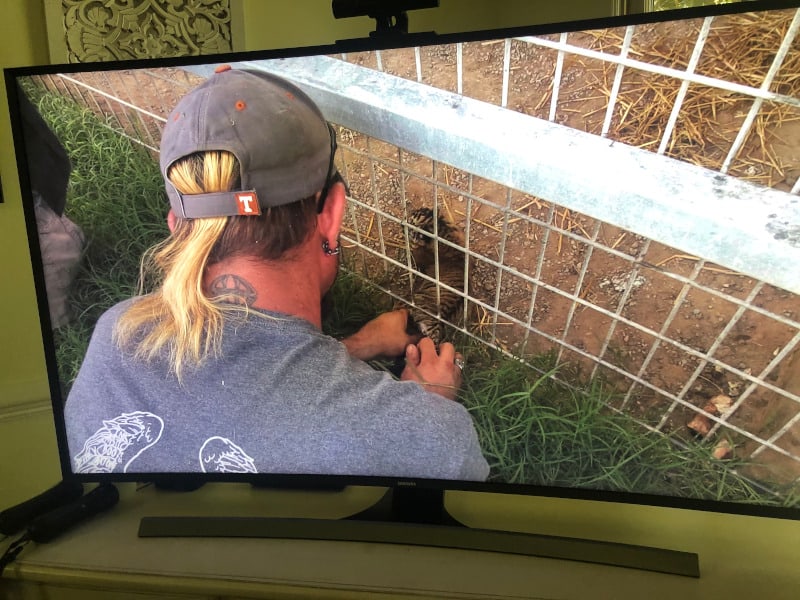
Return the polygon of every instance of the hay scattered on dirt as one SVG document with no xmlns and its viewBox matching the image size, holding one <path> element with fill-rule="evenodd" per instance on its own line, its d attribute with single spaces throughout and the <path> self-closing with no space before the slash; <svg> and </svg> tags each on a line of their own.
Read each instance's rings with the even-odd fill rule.
<svg viewBox="0 0 800 600">
<path fill-rule="evenodd" d="M 714 19 L 695 72 L 700 75 L 757 88 L 761 87 L 790 25 L 795 10 L 786 10 L 721 16 Z M 690 84 L 680 107 L 680 113 L 665 150 L 666 155 L 717 170 L 722 167 L 754 101 L 751 96 L 698 84 Z M 628 68 L 624 75 L 608 137 L 635 146 L 657 151 L 681 87 L 681 80 Z M 793 125 L 800 122 L 800 110 L 780 102 L 764 101 L 742 146 L 733 158 L 728 173 L 765 186 L 789 190 L 800 174 L 797 165 L 790 164 L 778 150 L 778 146 L 788 146 L 787 131 L 798 134 Z M 638 27 L 629 52 L 631 58 L 680 70 L 687 69 L 703 20 L 698 19 L 685 22 L 652 24 Z M 779 95 L 796 97 L 800 95 L 800 44 L 795 39 L 768 90 Z M 616 53 L 622 45 L 624 28 L 587 32 L 593 39 L 590 47 Z M 608 103 L 615 65 L 587 63 Z M 675 27 L 683 27 L 681 35 L 675 35 Z M 604 117 L 604 109 L 597 118 Z"/>
</svg>

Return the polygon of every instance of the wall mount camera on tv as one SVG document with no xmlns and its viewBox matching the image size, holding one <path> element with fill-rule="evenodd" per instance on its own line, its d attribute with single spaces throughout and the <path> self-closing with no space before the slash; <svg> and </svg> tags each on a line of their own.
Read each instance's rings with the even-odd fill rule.
<svg viewBox="0 0 800 600">
<path fill-rule="evenodd" d="M 366 16 L 376 20 L 376 30 L 370 33 L 370 37 L 381 37 L 408 34 L 408 18 L 407 11 L 412 10 L 435 8 L 439 6 L 439 0 L 396 0 L 392 1 L 378 0 L 332 0 L 332 7 L 334 18 L 339 19 Z"/>
</svg>

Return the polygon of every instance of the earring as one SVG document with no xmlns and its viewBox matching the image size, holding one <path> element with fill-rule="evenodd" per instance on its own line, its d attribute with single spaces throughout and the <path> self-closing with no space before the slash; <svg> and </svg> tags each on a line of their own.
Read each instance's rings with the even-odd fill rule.
<svg viewBox="0 0 800 600">
<path fill-rule="evenodd" d="M 340 252 L 340 248 L 338 245 L 335 249 L 331 249 L 328 240 L 324 240 L 322 244 L 322 248 L 325 255 L 330 256 L 337 256 Z"/>
</svg>

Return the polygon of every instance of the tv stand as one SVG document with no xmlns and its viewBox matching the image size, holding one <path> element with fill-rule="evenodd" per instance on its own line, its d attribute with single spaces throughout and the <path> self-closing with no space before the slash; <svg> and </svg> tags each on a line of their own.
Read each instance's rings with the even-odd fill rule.
<svg viewBox="0 0 800 600">
<path fill-rule="evenodd" d="M 412 488 L 392 488 L 372 507 L 343 519 L 322 519 L 259 517 L 154 516 L 141 518 L 138 537 L 213 537 L 305 539 L 386 543 L 497 552 L 601 564 L 692 577 L 700 577 L 698 554 L 650 547 L 574 538 L 473 528 L 460 523 L 447 512 L 444 502 L 444 491 Z"/>
<path fill-rule="evenodd" d="M 367 521 L 375 521 L 465 527 L 463 523 L 452 517 L 445 507 L 443 490 L 437 490 L 399 487 L 390 489 L 374 504 L 365 510 L 345 518 L 346 520 Z"/>
</svg>

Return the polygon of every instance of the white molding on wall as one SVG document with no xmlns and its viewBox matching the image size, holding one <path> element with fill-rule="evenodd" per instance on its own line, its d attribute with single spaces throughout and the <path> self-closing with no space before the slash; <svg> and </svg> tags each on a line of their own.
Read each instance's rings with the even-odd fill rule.
<svg viewBox="0 0 800 600">
<path fill-rule="evenodd" d="M 43 413 L 52 413 L 52 406 L 51 401 L 47 398 L 41 398 L 39 399 L 14 401 L 0 405 L 0 423 L 17 419 L 29 417 Z M 25 393 L 30 391 L 30 386 L 4 383 L 3 388 L 3 392 L 11 398 L 25 398 L 27 394 Z M 40 387 L 40 382 L 36 381 L 37 387 Z"/>
</svg>

